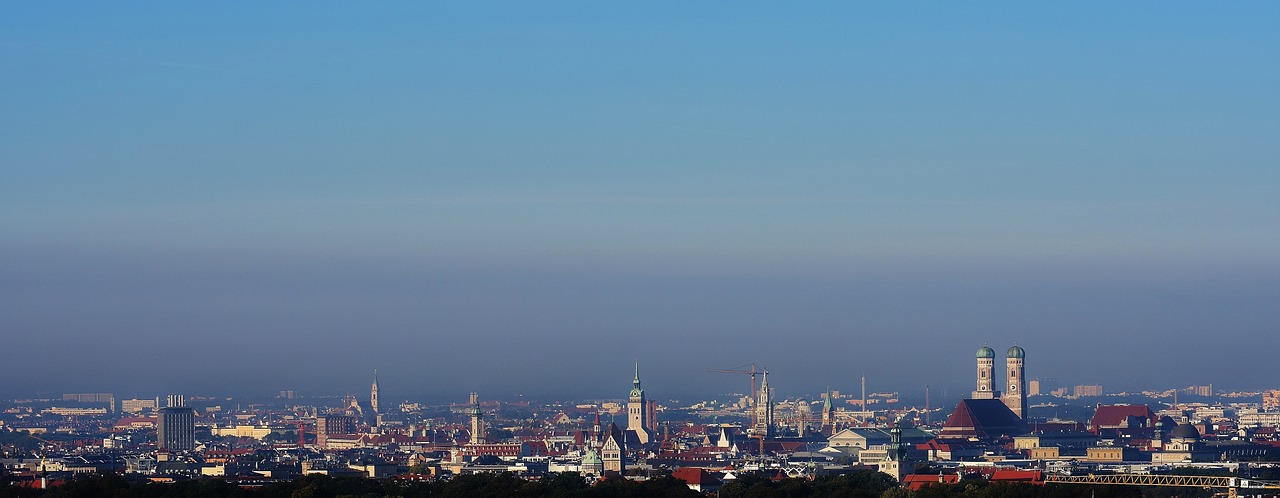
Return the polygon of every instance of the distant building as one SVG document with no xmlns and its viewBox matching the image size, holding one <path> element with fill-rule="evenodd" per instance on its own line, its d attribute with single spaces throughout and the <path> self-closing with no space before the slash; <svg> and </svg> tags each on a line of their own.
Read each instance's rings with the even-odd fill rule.
<svg viewBox="0 0 1280 498">
<path fill-rule="evenodd" d="M 1280 409 L 1280 390 L 1269 390 L 1262 393 L 1262 406 L 1264 410 Z"/>
<path fill-rule="evenodd" d="M 604 475 L 604 463 L 599 454 L 593 449 L 588 449 L 581 462 L 580 467 L 580 472 L 585 476 L 598 477 Z"/>
<path fill-rule="evenodd" d="M 108 405 L 108 411 L 115 412 L 115 402 L 113 393 L 74 393 L 72 394 L 64 394 L 61 398 L 65 401 L 74 401 L 82 403 L 104 403 Z"/>
<path fill-rule="evenodd" d="M 195 417 L 193 408 L 185 406 L 183 398 L 179 396 L 170 396 L 170 405 L 158 411 L 156 424 L 157 430 L 157 448 L 162 450 L 183 451 L 195 450 Z"/>
<path fill-rule="evenodd" d="M 211 429 L 212 436 L 220 436 L 242 438 L 246 438 L 263 439 L 274 431 L 269 427 L 249 425 L 237 425 L 225 427 L 215 427 Z"/>
<path fill-rule="evenodd" d="M 1073 395 L 1076 397 L 1097 397 L 1102 396 L 1104 392 L 1102 385 L 1078 385 L 1073 387 Z"/>
<path fill-rule="evenodd" d="M 1190 395 L 1206 397 L 1212 396 L 1213 392 L 1213 388 L 1212 383 L 1208 385 L 1196 385 L 1190 386 L 1183 390 L 1183 392 Z"/>
<path fill-rule="evenodd" d="M 945 423 L 938 437 L 983 438 L 983 439 L 1017 435 L 1026 432 L 1025 423 L 1006 404 L 999 400 L 989 399 L 968 399 L 960 402 Z"/>
<path fill-rule="evenodd" d="M 603 465 L 603 470 L 606 472 L 612 471 L 620 473 L 625 473 L 625 451 L 626 445 L 622 432 L 615 423 L 611 423 L 601 448 L 600 455 Z"/>
<path fill-rule="evenodd" d="M 321 415 L 316 418 L 317 445 L 323 448 L 327 446 L 328 442 L 328 438 L 332 436 L 354 434 L 357 426 L 355 417 L 346 415 Z"/>
<path fill-rule="evenodd" d="M 1041 381 L 1038 379 L 1034 379 L 1028 382 L 1027 395 L 1030 396 L 1036 396 L 1041 394 Z"/>
<path fill-rule="evenodd" d="M 157 407 L 157 403 L 155 399 L 125 399 L 120 401 L 120 410 L 125 413 L 140 413 L 144 411 L 154 411 Z"/>
<path fill-rule="evenodd" d="M 762 373 L 762 379 L 756 402 L 755 411 L 756 411 L 755 424 L 750 432 L 754 436 L 767 438 L 773 436 L 774 420 L 774 405 L 771 392 L 767 380 L 767 370 Z"/>
<path fill-rule="evenodd" d="M 628 422 L 627 431 L 635 433 L 635 440 L 644 445 L 653 439 L 652 429 L 646 425 L 651 418 L 647 413 L 651 407 L 647 401 L 639 378 L 639 370 L 637 361 L 632 390 L 631 388 L 627 407 L 628 413 Z"/>
<path fill-rule="evenodd" d="M 995 350 L 987 346 L 983 346 L 976 354 L 977 360 L 976 388 L 971 395 L 971 399 L 994 399 L 1000 395 L 993 386 Z"/>
<path fill-rule="evenodd" d="M 1006 355 L 1006 375 L 1003 392 L 998 390 L 995 385 L 994 368 L 995 351 L 988 346 L 984 346 L 977 351 L 977 365 L 976 388 L 971 395 L 974 400 L 993 399 L 999 399 L 1020 418 L 1024 418 L 1027 413 L 1025 366 L 1025 349 L 1015 345 L 1009 348 Z"/>
<path fill-rule="evenodd" d="M 379 387 L 376 368 L 375 370 L 371 389 L 370 406 L 375 415 L 380 413 L 379 396 Z"/>
<path fill-rule="evenodd" d="M 486 427 L 483 418 L 483 411 L 478 400 L 478 394 L 474 392 L 470 393 L 471 414 L 471 426 L 470 443 L 482 445 L 486 443 Z"/>
<path fill-rule="evenodd" d="M 1114 434 L 1119 430 L 1154 428 L 1158 421 L 1156 415 L 1145 405 L 1099 405 L 1090 424 L 1090 431 L 1095 434 Z"/>
<path fill-rule="evenodd" d="M 1027 430 L 1023 420 L 1027 413 L 1025 366 L 1025 349 L 1015 345 L 1006 351 L 1006 374 L 1004 383 L 1006 391 L 1002 392 L 996 389 L 994 368 L 995 350 L 985 345 L 976 352 L 977 371 L 976 388 L 972 393 L 972 398 L 960 401 L 945 423 L 939 437 L 991 438 L 1021 434 Z"/>
<path fill-rule="evenodd" d="M 1025 356 L 1025 349 L 1015 345 L 1008 349 L 1006 357 L 1007 382 L 1005 394 L 1000 399 L 1021 419 L 1025 419 L 1027 415 L 1026 383 L 1024 362 Z"/>
</svg>

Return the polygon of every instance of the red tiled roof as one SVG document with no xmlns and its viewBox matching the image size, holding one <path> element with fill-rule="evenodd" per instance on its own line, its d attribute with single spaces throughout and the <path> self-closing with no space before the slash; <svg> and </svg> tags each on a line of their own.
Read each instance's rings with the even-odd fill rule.
<svg viewBox="0 0 1280 498">
<path fill-rule="evenodd" d="M 706 486 L 718 484 L 721 482 L 705 469 L 698 467 L 682 467 L 675 469 L 672 473 L 672 477 L 682 480 L 688 484 Z"/>
<path fill-rule="evenodd" d="M 971 435 L 982 436 L 1010 435 L 1020 432 L 1021 420 L 1002 401 L 994 399 L 965 399 L 960 402 L 944 424 L 943 434 L 967 436 Z"/>
<path fill-rule="evenodd" d="M 1033 470 L 1022 470 L 998 469 L 993 472 L 989 478 L 992 481 L 1006 481 L 1027 482 L 1041 485 L 1044 481 L 1042 472 Z"/>
<path fill-rule="evenodd" d="M 1098 429 L 1106 427 L 1118 427 L 1127 425 L 1128 417 L 1136 417 L 1146 419 L 1147 423 L 1153 421 L 1155 417 L 1153 412 L 1145 405 L 1099 405 L 1091 422 L 1091 429 L 1096 432 Z"/>
<path fill-rule="evenodd" d="M 959 474 L 942 474 L 938 475 L 922 474 L 909 474 L 903 477 L 902 485 L 908 489 L 914 491 L 918 491 L 925 486 L 931 484 L 954 484 L 959 482 L 960 478 Z"/>
</svg>

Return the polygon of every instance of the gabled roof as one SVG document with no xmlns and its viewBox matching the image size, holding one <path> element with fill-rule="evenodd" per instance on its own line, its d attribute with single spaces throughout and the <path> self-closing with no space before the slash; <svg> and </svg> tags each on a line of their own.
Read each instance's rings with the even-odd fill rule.
<svg viewBox="0 0 1280 498">
<path fill-rule="evenodd" d="M 1099 405 L 1091 422 L 1091 428 L 1094 432 L 1102 428 L 1114 428 L 1127 426 L 1129 417 L 1136 417 L 1144 419 L 1148 425 L 1155 419 L 1154 413 L 1145 405 Z"/>
<path fill-rule="evenodd" d="M 943 435 L 952 436 L 966 436 L 989 437 L 1004 435 L 1015 435 L 1024 432 L 1022 420 L 1007 407 L 1002 401 L 995 399 L 967 399 L 960 402 L 944 424 Z"/>
<path fill-rule="evenodd" d="M 605 444 L 608 444 L 610 440 L 620 449 L 626 450 L 626 442 L 622 432 L 615 423 L 610 423 L 606 433 L 607 434 L 604 440 Z"/>
</svg>

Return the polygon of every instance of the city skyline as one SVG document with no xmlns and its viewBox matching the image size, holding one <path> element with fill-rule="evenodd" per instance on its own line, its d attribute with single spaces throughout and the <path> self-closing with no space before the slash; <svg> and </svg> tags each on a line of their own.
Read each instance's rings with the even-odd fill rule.
<svg viewBox="0 0 1280 498">
<path fill-rule="evenodd" d="M 697 395 L 731 391 L 739 379 L 704 372 L 753 363 L 766 367 L 779 390 L 814 393 L 865 377 L 885 390 L 967 389 L 974 348 L 1021 346 L 1028 352 L 1026 377 L 1131 389 L 1209 384 L 1244 389 L 1269 387 L 1262 368 L 1280 341 L 1280 141 L 1280 39 L 1277 4 L 1045 5 L 858 5 L 501 3 L 433 5 L 115 5 L 74 2 L 15 4 L 0 21 L 0 108 L 0 339 L 9 356 L 0 366 L 0 398 L 43 392 L 361 392 L 377 368 L 387 395 L 613 393 L 639 357 L 648 392 Z"/>
</svg>

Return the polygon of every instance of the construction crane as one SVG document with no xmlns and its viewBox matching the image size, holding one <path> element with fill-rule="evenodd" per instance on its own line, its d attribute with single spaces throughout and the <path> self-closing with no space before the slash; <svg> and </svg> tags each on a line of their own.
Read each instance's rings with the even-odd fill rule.
<svg viewBox="0 0 1280 498">
<path fill-rule="evenodd" d="M 750 409 L 752 427 L 756 425 L 756 414 L 755 405 L 757 396 L 756 381 L 756 375 L 764 371 L 758 369 L 756 364 L 752 363 L 748 365 L 744 365 L 730 369 L 706 369 L 707 372 L 745 375 L 749 375 L 751 386 L 748 397 L 748 403 Z M 750 370 L 743 370 L 749 366 Z"/>
<path fill-rule="evenodd" d="M 1241 490 L 1251 491 L 1274 490 L 1280 489 L 1280 482 L 1246 479 L 1222 476 L 1191 476 L 1134 474 L 1086 475 L 1064 475 L 1050 474 L 1045 476 L 1045 484 L 1086 484 L 1109 485 L 1186 487 L 1217 490 L 1225 490 L 1225 492 L 1215 493 L 1216 496 L 1238 497 Z"/>
</svg>

